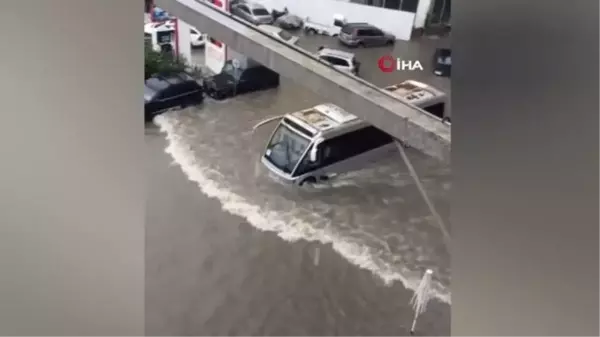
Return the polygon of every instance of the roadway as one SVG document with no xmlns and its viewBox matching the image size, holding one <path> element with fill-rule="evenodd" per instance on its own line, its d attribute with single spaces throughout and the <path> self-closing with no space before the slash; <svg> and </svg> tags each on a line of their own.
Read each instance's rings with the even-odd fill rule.
<svg viewBox="0 0 600 337">
<path fill-rule="evenodd" d="M 285 78 L 278 89 L 250 94 L 219 102 L 209 100 L 195 108 L 167 114 L 156 121 L 164 132 L 149 127 L 146 135 L 150 172 L 146 252 L 147 329 L 151 335 L 405 335 L 412 318 L 407 304 L 412 294 L 403 287 L 414 288 L 425 267 L 435 271 L 435 290 L 439 299 L 423 317 L 420 324 L 422 335 L 449 335 L 449 306 L 440 303 L 449 301 L 450 257 L 441 235 L 399 156 L 366 168 L 325 185 L 296 189 L 287 188 L 274 182 L 256 161 L 270 130 L 267 126 L 252 138 L 250 128 L 263 118 L 315 105 L 327 100 Z M 451 180 L 449 167 L 417 151 L 408 152 L 428 191 L 446 220 L 449 216 L 448 194 Z M 450 91 L 450 80 L 432 76 L 430 72 L 385 74 L 376 69 L 376 61 L 387 49 L 365 49 L 356 51 L 363 64 L 364 77 L 378 85 L 392 84 L 411 77 Z M 398 43 L 392 53 L 430 58 L 434 46 L 449 44 L 447 40 L 425 40 L 420 43 Z M 309 51 L 335 42 L 328 37 L 302 37 L 300 44 Z M 203 52 L 198 50 L 194 59 L 201 61 Z M 386 288 L 384 280 L 394 285 Z"/>
<path fill-rule="evenodd" d="M 216 9 L 202 1 L 190 0 L 156 0 L 155 3 L 179 18 L 225 43 L 237 51 L 257 61 L 317 93 L 327 92 L 329 101 L 349 110 L 354 107 L 356 115 L 398 139 L 431 156 L 445 162 L 450 162 L 450 128 L 422 110 L 395 97 L 368 82 L 359 80 L 329 67 L 301 49 L 289 46 L 260 31 L 254 26 L 246 22 L 233 18 L 228 14 Z"/>
<path fill-rule="evenodd" d="M 439 291 L 447 294 L 450 277 L 449 257 L 441 235 L 399 156 L 334 182 L 334 187 L 323 187 L 299 191 L 287 189 L 273 182 L 258 163 L 258 158 L 271 129 L 264 126 L 252 139 L 251 130 L 253 125 L 264 118 L 316 105 L 326 100 L 294 82 L 283 79 L 280 88 L 241 96 L 220 102 L 207 99 L 202 106 L 168 114 L 159 120 L 161 125 L 167 129 L 166 135 L 190 153 L 174 152 L 176 162 L 196 161 L 188 164 L 194 172 L 194 179 L 200 179 L 205 193 L 211 194 L 213 184 L 229 190 L 231 194 L 215 196 L 226 205 L 236 198 L 243 198 L 242 204 L 252 205 L 252 213 L 259 213 L 262 223 L 252 225 L 260 228 L 266 226 L 271 230 L 289 235 L 287 225 L 276 226 L 271 223 L 284 220 L 299 224 L 306 233 L 294 233 L 300 237 L 321 231 L 336 230 L 328 239 L 359 241 L 381 253 L 384 260 L 410 276 L 425 266 L 434 269 L 439 280 Z M 449 205 L 447 198 L 450 185 L 450 167 L 413 149 L 409 154 L 429 193 L 447 218 Z M 388 76 L 365 62 L 365 76 L 383 84 L 390 84 L 409 78 L 417 78 L 427 83 L 432 83 L 449 90 L 449 80 L 435 77 L 428 72 L 417 74 L 398 73 Z M 395 47 L 417 54 L 445 41 L 428 41 L 424 44 L 407 43 Z M 321 45 L 326 39 L 318 36 L 301 40 L 307 48 Z M 385 50 L 370 49 L 361 51 L 364 60 L 375 59 Z M 244 217 L 251 216 L 244 207 L 233 211 Z M 277 220 L 268 220 L 274 213 Z M 201 59 L 201 52 L 197 52 L 197 59 Z"/>
</svg>

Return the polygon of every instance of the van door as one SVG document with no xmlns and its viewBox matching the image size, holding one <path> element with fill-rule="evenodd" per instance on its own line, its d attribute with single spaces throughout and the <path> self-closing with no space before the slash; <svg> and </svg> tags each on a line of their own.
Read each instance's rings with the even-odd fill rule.
<svg viewBox="0 0 600 337">
<path fill-rule="evenodd" d="M 384 132 L 372 126 L 370 126 L 327 140 L 321 144 L 323 166 L 322 170 L 328 175 L 335 174 L 339 174 L 360 169 L 370 162 L 376 161 L 384 157 L 393 148 L 393 138 Z"/>
<path fill-rule="evenodd" d="M 325 175 L 322 170 L 323 166 L 323 161 L 322 150 L 318 151 L 316 161 L 310 161 L 310 153 L 315 145 L 313 144 L 308 147 L 308 148 L 304 156 L 293 173 L 294 179 L 296 184 L 301 184 L 307 180 L 312 180 L 309 178 L 314 178 L 314 182 L 319 180 Z"/>
</svg>

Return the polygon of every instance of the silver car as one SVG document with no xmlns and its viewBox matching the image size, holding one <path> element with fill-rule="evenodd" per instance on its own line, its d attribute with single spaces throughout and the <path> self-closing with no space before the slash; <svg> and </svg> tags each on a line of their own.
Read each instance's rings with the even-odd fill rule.
<svg viewBox="0 0 600 337">
<path fill-rule="evenodd" d="M 344 51 L 328 48 L 320 47 L 317 53 L 317 57 L 322 60 L 325 61 L 335 68 L 358 76 L 360 64 L 356 59 L 355 54 Z"/>
<path fill-rule="evenodd" d="M 298 37 L 293 35 L 279 27 L 278 27 L 271 25 L 259 25 L 258 27 L 265 32 L 270 35 L 287 43 L 295 45 L 298 41 Z"/>
<path fill-rule="evenodd" d="M 231 13 L 235 16 L 239 17 L 256 25 L 265 24 L 273 24 L 273 18 L 270 12 L 262 5 L 250 2 L 241 2 L 231 6 Z"/>
<path fill-rule="evenodd" d="M 376 27 L 367 23 L 348 23 L 342 27 L 341 31 L 338 37 L 340 43 L 349 47 L 361 47 L 374 46 L 393 45 L 396 39 L 394 35 L 387 33 Z"/>
</svg>

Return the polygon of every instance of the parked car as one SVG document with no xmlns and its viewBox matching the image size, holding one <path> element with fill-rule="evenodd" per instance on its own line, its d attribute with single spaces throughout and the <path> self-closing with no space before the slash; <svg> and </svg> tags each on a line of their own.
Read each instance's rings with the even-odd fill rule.
<svg viewBox="0 0 600 337">
<path fill-rule="evenodd" d="M 200 32 L 196 29 L 192 27 L 190 27 L 190 42 L 192 47 L 196 47 L 196 48 L 205 46 L 206 39 L 206 35 Z"/>
<path fill-rule="evenodd" d="M 155 22 L 159 22 L 166 21 L 173 19 L 173 17 L 166 11 L 161 8 L 154 6 L 151 12 L 151 20 Z"/>
<path fill-rule="evenodd" d="M 338 36 L 339 42 L 346 46 L 353 47 L 381 46 L 394 44 L 396 39 L 394 35 L 387 33 L 372 25 L 367 23 L 348 23 L 342 27 L 340 34 Z"/>
<path fill-rule="evenodd" d="M 174 26 L 167 21 L 161 22 L 152 22 L 144 25 L 144 38 L 146 43 L 155 51 L 168 53 L 173 52 L 174 47 L 174 43 L 175 31 Z"/>
<path fill-rule="evenodd" d="M 303 28 L 306 34 L 316 34 L 335 37 L 338 36 L 341 30 L 341 26 L 337 25 L 327 25 L 321 24 L 311 20 L 309 16 L 304 20 Z"/>
<path fill-rule="evenodd" d="M 273 24 L 273 18 L 271 14 L 265 7 L 261 5 L 256 3 L 248 2 L 244 1 L 231 6 L 230 10 L 233 15 L 241 18 L 252 23 L 257 25 L 262 24 Z"/>
<path fill-rule="evenodd" d="M 335 68 L 358 76 L 360 64 L 356 59 L 355 54 L 344 51 L 339 50 L 330 48 L 320 47 L 317 53 L 318 58 L 325 61 Z"/>
<path fill-rule="evenodd" d="M 451 77 L 451 49 L 445 48 L 437 48 L 434 54 L 433 61 L 433 73 L 438 76 L 447 77 Z"/>
<path fill-rule="evenodd" d="M 265 32 L 270 35 L 278 39 L 290 44 L 297 44 L 298 40 L 298 37 L 293 35 L 279 27 L 278 27 L 271 25 L 259 25 L 258 27 Z"/>
<path fill-rule="evenodd" d="M 271 13 L 274 21 L 274 24 L 284 29 L 293 30 L 302 28 L 304 22 L 299 16 L 295 15 L 289 13 L 289 12 L 286 6 L 283 11 L 278 11 L 273 9 Z"/>
<path fill-rule="evenodd" d="M 150 122 L 156 116 L 170 109 L 179 107 L 181 108 L 202 103 L 203 99 L 203 87 L 192 77 L 185 73 L 178 73 L 166 75 L 154 75 L 145 81 L 144 90 L 144 98 L 145 122 Z"/>
<path fill-rule="evenodd" d="M 228 60 L 220 73 L 205 79 L 204 84 L 207 95 L 215 99 L 219 100 L 245 93 L 274 88 L 279 86 L 279 74 L 270 69 L 255 62 L 248 62 L 244 65 L 238 66 L 239 60 Z"/>
</svg>

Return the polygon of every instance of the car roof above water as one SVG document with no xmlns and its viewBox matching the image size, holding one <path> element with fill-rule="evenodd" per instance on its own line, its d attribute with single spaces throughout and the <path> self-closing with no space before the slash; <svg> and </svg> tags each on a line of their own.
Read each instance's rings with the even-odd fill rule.
<svg viewBox="0 0 600 337">
<path fill-rule="evenodd" d="M 163 22 L 151 22 L 144 25 L 144 32 L 146 33 L 159 32 L 170 31 L 174 31 L 175 29 L 174 23 L 170 21 L 165 21 Z"/>
<path fill-rule="evenodd" d="M 259 9 L 266 9 L 266 7 L 261 4 L 254 2 L 247 1 L 243 1 L 239 3 L 241 4 L 245 4 L 250 10 Z"/>
<path fill-rule="evenodd" d="M 262 25 L 258 25 L 258 27 L 266 32 L 276 34 L 282 31 L 283 30 L 279 27 L 273 25 L 265 24 L 260 24 Z"/>
<path fill-rule="evenodd" d="M 337 49 L 329 48 L 324 47 L 319 50 L 317 54 L 320 56 L 330 56 L 345 59 L 352 60 L 355 56 L 355 54 Z"/>
<path fill-rule="evenodd" d="M 384 88 L 386 90 L 390 92 L 394 95 L 410 102 L 415 105 L 420 106 L 435 99 L 445 98 L 446 94 L 445 93 L 431 86 L 421 82 L 413 80 L 407 80 L 397 84 L 391 85 Z"/>
<path fill-rule="evenodd" d="M 172 85 L 178 84 L 186 82 L 194 81 L 194 78 L 189 75 L 185 73 L 176 73 L 172 74 L 158 74 L 153 76 L 149 78 L 145 81 L 145 85 L 153 90 L 158 91 L 162 90 Z"/>
</svg>

